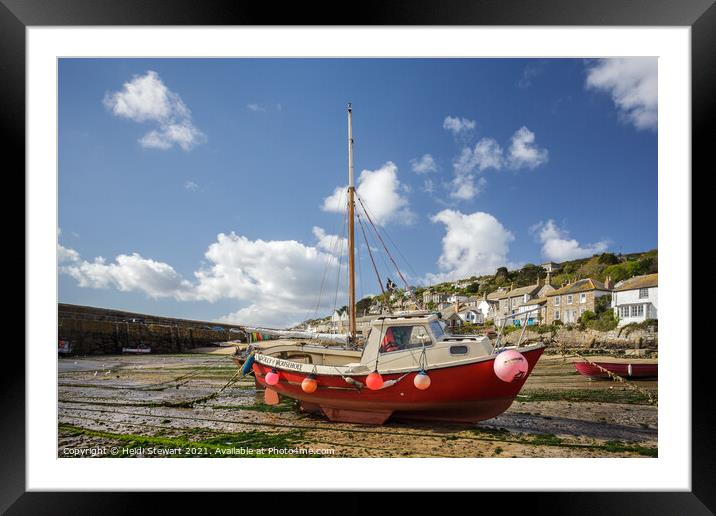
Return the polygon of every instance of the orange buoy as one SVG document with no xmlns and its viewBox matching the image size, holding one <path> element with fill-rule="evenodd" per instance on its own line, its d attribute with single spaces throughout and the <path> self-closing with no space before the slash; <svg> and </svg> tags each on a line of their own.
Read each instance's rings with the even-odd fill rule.
<svg viewBox="0 0 716 516">
<path fill-rule="evenodd" d="M 376 370 L 368 375 L 366 378 L 366 385 L 369 389 L 374 390 L 379 390 L 383 386 L 384 382 L 383 378 Z"/>
<path fill-rule="evenodd" d="M 302 381 L 301 386 L 303 391 L 307 393 L 312 393 L 316 391 L 318 386 L 317 380 L 316 380 L 314 375 L 309 375 Z"/>
</svg>

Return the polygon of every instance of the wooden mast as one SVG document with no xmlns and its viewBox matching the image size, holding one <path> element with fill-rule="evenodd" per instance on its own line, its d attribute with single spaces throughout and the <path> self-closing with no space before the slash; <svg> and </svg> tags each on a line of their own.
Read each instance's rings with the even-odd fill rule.
<svg viewBox="0 0 716 516">
<path fill-rule="evenodd" d="M 352 124 L 352 107 L 350 103 L 348 105 L 348 171 L 349 175 L 348 194 L 348 232 L 349 272 L 349 301 L 348 305 L 349 309 L 350 339 L 355 343 L 356 335 L 356 311 L 355 288 L 355 263 L 354 240 L 354 214 L 355 208 L 354 197 L 355 193 L 354 180 L 353 151 Z"/>
</svg>

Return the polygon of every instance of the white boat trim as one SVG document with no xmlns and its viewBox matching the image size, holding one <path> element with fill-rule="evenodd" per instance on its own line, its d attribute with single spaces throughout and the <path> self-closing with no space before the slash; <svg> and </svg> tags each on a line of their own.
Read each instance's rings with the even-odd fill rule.
<svg viewBox="0 0 716 516">
<path fill-rule="evenodd" d="M 256 363 L 279 370 L 291 371 L 299 373 L 346 377 L 359 376 L 364 376 L 373 371 L 367 365 L 359 363 L 342 366 L 329 366 L 303 363 L 291 360 L 283 359 L 257 353 L 254 357 Z M 491 360 L 495 358 L 498 354 L 490 354 L 482 356 L 450 361 L 445 363 L 429 364 L 425 367 L 426 371 L 462 366 Z M 391 369 L 379 367 L 378 371 L 382 374 L 399 374 L 420 370 L 419 358 L 421 349 L 415 348 L 407 351 L 414 352 L 414 366 Z M 500 351 L 512 349 L 522 352 L 527 352 L 546 347 L 545 343 L 537 343 L 527 346 L 519 347 L 513 346 L 500 348 Z"/>
</svg>

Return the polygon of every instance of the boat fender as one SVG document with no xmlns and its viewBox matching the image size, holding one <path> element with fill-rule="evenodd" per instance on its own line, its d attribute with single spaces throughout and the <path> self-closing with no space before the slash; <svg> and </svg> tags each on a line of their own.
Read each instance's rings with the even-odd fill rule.
<svg viewBox="0 0 716 516">
<path fill-rule="evenodd" d="M 242 375 L 244 376 L 248 374 L 252 371 L 252 367 L 255 360 L 254 353 L 253 354 L 252 352 L 246 360 L 241 370 Z"/>
<path fill-rule="evenodd" d="M 348 377 L 344 377 L 345 382 L 351 385 L 357 389 L 360 390 L 364 387 L 364 384 L 352 378 Z"/>
</svg>

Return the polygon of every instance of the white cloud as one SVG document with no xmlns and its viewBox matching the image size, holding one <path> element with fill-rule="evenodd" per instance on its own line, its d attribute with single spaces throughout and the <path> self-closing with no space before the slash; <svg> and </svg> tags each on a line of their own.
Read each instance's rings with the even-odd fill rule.
<svg viewBox="0 0 716 516">
<path fill-rule="evenodd" d="M 102 103 L 116 116 L 129 119 L 137 122 L 154 122 L 159 126 L 145 134 L 138 142 L 144 147 L 166 150 L 176 145 L 187 151 L 206 140 L 205 136 L 192 122 L 191 112 L 179 95 L 168 89 L 156 72 L 150 70 L 143 75 L 133 77 L 131 81 L 124 83 L 122 90 L 106 94 Z"/>
<path fill-rule="evenodd" d="M 438 170 L 437 165 L 432 155 L 428 154 L 424 154 L 421 158 L 412 159 L 410 162 L 412 170 L 419 174 L 423 174 L 432 172 L 436 172 Z"/>
<path fill-rule="evenodd" d="M 468 200 L 472 199 L 484 191 L 487 184 L 486 178 L 481 177 L 476 180 L 472 174 L 463 175 L 457 174 L 450 184 L 450 197 L 460 200 Z"/>
<path fill-rule="evenodd" d="M 95 288 L 115 288 L 121 291 L 138 291 L 143 292 L 153 298 L 172 297 L 179 299 L 191 297 L 191 284 L 185 280 L 168 264 L 144 258 L 135 252 L 131 255 L 118 255 L 114 263 L 107 263 L 105 259 L 101 257 L 96 258 L 93 262 L 83 261 L 75 265 L 61 267 L 60 271 L 74 278 L 80 287 Z"/>
<path fill-rule="evenodd" d="M 580 244 L 577 240 L 569 237 L 569 233 L 565 228 L 560 228 L 555 224 L 554 220 L 550 219 L 546 223 L 540 222 L 530 228 L 530 232 L 536 235 L 539 241 L 542 245 L 542 254 L 545 259 L 558 262 L 567 261 L 587 257 L 604 252 L 608 249 L 608 241 L 605 240 L 590 244 L 584 245 Z"/>
<path fill-rule="evenodd" d="M 432 194 L 434 191 L 434 184 L 432 180 L 430 179 L 425 179 L 423 185 L 422 190 L 427 193 Z"/>
<path fill-rule="evenodd" d="M 658 122 L 658 65 L 657 58 L 651 57 L 644 58 L 618 58 L 600 59 L 590 65 L 587 70 L 586 87 L 609 93 L 621 116 L 638 129 L 656 129 Z"/>
<path fill-rule="evenodd" d="M 383 225 L 393 222 L 408 224 L 413 223 L 416 215 L 410 210 L 408 200 L 403 194 L 405 189 L 398 179 L 398 170 L 396 165 L 390 161 L 374 171 L 368 170 L 363 170 L 360 175 L 356 191 L 365 204 L 375 224 Z M 347 187 L 336 187 L 332 194 L 324 199 L 321 209 L 325 211 L 342 213 L 346 209 L 347 199 Z"/>
<path fill-rule="evenodd" d="M 456 136 L 460 133 L 473 130 L 476 125 L 475 121 L 464 118 L 449 116 L 444 119 L 443 128 L 451 132 Z"/>
<path fill-rule="evenodd" d="M 464 147 L 453 163 L 455 176 L 451 183 L 451 189 L 450 196 L 460 200 L 468 200 L 473 198 L 483 190 L 486 185 L 486 179 L 480 178 L 476 181 L 474 171 L 481 172 L 489 168 L 500 169 L 503 164 L 503 151 L 499 144 L 492 138 L 483 138 L 476 144 L 474 148 Z"/>
<path fill-rule="evenodd" d="M 73 249 L 65 247 L 58 243 L 57 246 L 57 257 L 59 263 L 74 262 L 79 261 L 80 257 L 79 253 Z"/>
<path fill-rule="evenodd" d="M 267 109 L 263 106 L 259 104 L 255 103 L 250 103 L 246 106 L 250 111 L 257 112 L 265 112 L 266 110 Z"/>
<path fill-rule="evenodd" d="M 454 167 L 457 172 L 464 174 L 470 173 L 475 169 L 482 171 L 489 168 L 500 169 L 503 164 L 503 151 L 500 145 L 493 138 L 482 138 L 475 146 L 473 150 L 468 147 L 464 147 L 460 155 L 454 162 Z"/>
<path fill-rule="evenodd" d="M 517 84 L 521 89 L 526 89 L 530 87 L 532 83 L 532 80 L 542 73 L 545 66 L 543 62 L 529 62 L 525 67 L 522 75 Z"/>
<path fill-rule="evenodd" d="M 442 253 L 438 260 L 439 274 L 427 274 L 426 280 L 429 284 L 476 275 L 493 273 L 498 267 L 508 265 L 507 257 L 510 242 L 514 240 L 513 234 L 502 225 L 493 215 L 483 212 L 475 212 L 471 214 L 465 214 L 455 210 L 447 209 L 440 212 L 430 219 L 434 222 L 439 222 L 445 225 L 446 233 L 442 240 Z"/>
<path fill-rule="evenodd" d="M 459 200 L 470 200 L 483 191 L 487 181 L 483 178 L 476 179 L 476 174 L 489 169 L 499 170 L 506 166 L 512 169 L 528 168 L 533 169 L 548 161 L 548 151 L 538 147 L 535 143 L 535 135 L 527 127 L 523 127 L 514 133 L 506 157 L 504 150 L 495 139 L 486 137 L 478 141 L 474 148 L 464 147 L 453 163 L 455 176 L 450 185 L 450 196 Z"/>
<path fill-rule="evenodd" d="M 184 188 L 187 190 L 192 191 L 196 191 L 199 187 L 197 186 L 199 185 L 194 182 L 189 180 L 184 183 Z"/>
<path fill-rule="evenodd" d="M 100 257 L 91 262 L 85 261 L 59 268 L 61 272 L 74 278 L 82 288 L 112 288 L 122 291 L 142 292 L 153 298 L 171 297 L 181 301 L 203 301 L 214 302 L 227 299 L 247 303 L 248 306 L 224 317 L 234 322 L 245 324 L 271 324 L 285 326 L 304 319 L 308 312 L 311 317 L 315 311 L 324 275 L 335 283 L 324 288 L 319 313 L 328 312 L 332 305 L 338 264 L 336 257 L 316 247 L 308 246 L 293 240 L 281 241 L 250 240 L 244 236 L 222 233 L 217 236 L 217 241 L 211 244 L 204 255 L 208 264 L 194 272 L 194 282 L 183 278 L 171 265 L 145 258 L 136 253 L 129 255 L 120 255 L 111 263 Z M 344 277 L 339 292 L 339 299 L 345 299 Z"/>
<path fill-rule="evenodd" d="M 527 128 L 523 126 L 512 136 L 511 144 L 509 150 L 508 162 L 510 167 L 515 169 L 526 168 L 533 169 L 542 164 L 548 161 L 548 150 L 540 148 L 535 144 L 535 135 Z"/>
<path fill-rule="evenodd" d="M 326 233 L 324 229 L 316 226 L 314 226 L 312 231 L 317 240 L 317 245 L 319 249 L 334 254 L 340 254 L 346 251 L 348 247 L 347 239 L 339 237 L 338 235 L 331 235 Z"/>
</svg>

